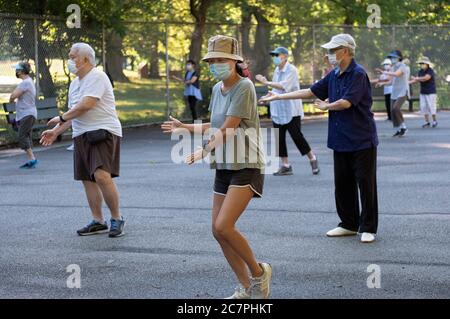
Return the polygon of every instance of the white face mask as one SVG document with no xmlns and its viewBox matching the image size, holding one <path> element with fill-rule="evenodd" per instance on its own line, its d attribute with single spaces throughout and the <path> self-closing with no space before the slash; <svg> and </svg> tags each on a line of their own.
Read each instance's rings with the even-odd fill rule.
<svg viewBox="0 0 450 319">
<path fill-rule="evenodd" d="M 334 67 L 338 67 L 340 64 L 341 60 L 337 60 L 336 55 L 335 53 L 331 54 L 331 53 L 326 56 L 328 56 L 328 60 L 330 64 Z"/>
<path fill-rule="evenodd" d="M 70 59 L 69 59 L 67 64 L 69 72 L 74 73 L 72 74 L 76 74 L 78 71 L 78 67 L 77 69 L 76 64 L 74 60 Z"/>
<path fill-rule="evenodd" d="M 187 64 L 186 67 L 187 70 L 189 71 L 193 70 L 193 65 L 191 64 Z"/>
</svg>

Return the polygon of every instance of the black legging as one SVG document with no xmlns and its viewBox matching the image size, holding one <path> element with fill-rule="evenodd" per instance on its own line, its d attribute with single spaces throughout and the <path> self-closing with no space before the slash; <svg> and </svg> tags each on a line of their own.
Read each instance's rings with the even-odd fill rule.
<svg viewBox="0 0 450 319">
<path fill-rule="evenodd" d="M 279 128 L 278 139 L 279 153 L 279 157 L 288 157 L 286 142 L 286 131 L 288 131 L 297 147 L 302 155 L 308 154 L 311 150 L 310 146 L 304 137 L 301 131 L 301 116 L 297 116 L 292 118 L 292 119 L 289 123 L 282 125 L 278 124 L 274 122 L 274 128 Z"/>
<path fill-rule="evenodd" d="M 391 120 L 391 94 L 386 94 L 384 95 L 385 99 L 385 104 L 386 110 L 388 117 L 389 120 Z"/>
<path fill-rule="evenodd" d="M 197 119 L 196 104 L 197 100 L 195 96 L 187 96 L 188 103 L 190 108 L 193 120 L 195 120 Z"/>
</svg>

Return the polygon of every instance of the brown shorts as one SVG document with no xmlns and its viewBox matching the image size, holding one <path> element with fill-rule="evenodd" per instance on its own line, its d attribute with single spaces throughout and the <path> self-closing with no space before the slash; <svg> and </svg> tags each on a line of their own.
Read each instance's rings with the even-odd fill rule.
<svg viewBox="0 0 450 319">
<path fill-rule="evenodd" d="M 262 174 L 260 169 L 248 168 L 239 170 L 235 170 L 217 169 L 216 172 L 213 190 L 215 194 L 221 195 L 225 196 L 227 192 L 229 187 L 249 187 L 253 191 L 254 195 L 253 197 L 260 198 L 262 197 L 264 181 L 264 175 Z"/>
<path fill-rule="evenodd" d="M 94 172 L 99 168 L 110 173 L 112 177 L 119 177 L 120 161 L 120 149 L 121 137 L 109 133 L 106 140 L 92 146 L 87 140 L 86 134 L 83 134 L 74 138 L 74 180 L 82 180 L 95 182 Z"/>
</svg>

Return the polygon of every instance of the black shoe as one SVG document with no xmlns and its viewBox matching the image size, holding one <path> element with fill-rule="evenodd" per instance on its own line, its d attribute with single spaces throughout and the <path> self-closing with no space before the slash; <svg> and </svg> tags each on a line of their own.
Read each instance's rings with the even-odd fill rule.
<svg viewBox="0 0 450 319">
<path fill-rule="evenodd" d="M 86 236 L 91 235 L 100 234 L 108 232 L 108 227 L 106 223 L 102 224 L 94 220 L 93 221 L 84 227 L 78 230 L 77 231 L 78 235 L 82 236 Z"/>
<path fill-rule="evenodd" d="M 124 235 L 124 227 L 125 221 L 122 219 L 111 219 L 110 221 L 111 225 L 109 233 L 109 237 L 111 238 L 120 237 Z"/>
<path fill-rule="evenodd" d="M 408 130 L 409 129 L 403 128 L 402 128 L 399 133 L 400 133 L 399 136 L 400 137 L 401 137 L 405 136 Z"/>
<path fill-rule="evenodd" d="M 401 132 L 400 134 L 400 130 L 399 130 L 391 137 L 396 137 L 400 136 Z"/>
<path fill-rule="evenodd" d="M 275 176 L 294 175 L 293 174 L 292 166 L 286 167 L 283 165 L 278 171 L 273 174 Z"/>
<path fill-rule="evenodd" d="M 430 127 L 430 123 L 428 122 L 424 124 L 423 123 L 422 128 L 425 128 Z"/>
<path fill-rule="evenodd" d="M 315 175 L 319 174 L 320 170 L 320 169 L 318 165 L 317 155 L 316 158 L 317 159 L 310 161 L 310 163 L 312 170 L 313 175 Z"/>
</svg>

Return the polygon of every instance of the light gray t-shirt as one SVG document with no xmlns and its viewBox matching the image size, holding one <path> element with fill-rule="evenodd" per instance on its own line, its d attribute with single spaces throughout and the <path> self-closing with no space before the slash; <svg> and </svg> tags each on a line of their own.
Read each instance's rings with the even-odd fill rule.
<svg viewBox="0 0 450 319">
<path fill-rule="evenodd" d="M 16 122 L 27 116 L 32 116 L 37 118 L 37 111 L 35 103 L 36 97 L 36 91 L 34 83 L 31 77 L 26 77 L 22 82 L 18 84 L 17 88 L 18 88 L 24 92 L 16 101 Z"/>
<path fill-rule="evenodd" d="M 248 78 L 243 78 L 224 94 L 221 90 L 222 82 L 217 83 L 213 89 L 209 109 L 211 113 L 211 135 L 223 125 L 227 116 L 241 117 L 241 121 L 236 131 L 234 138 L 227 138 L 225 143 L 211 152 L 211 169 L 218 169 L 238 170 L 246 168 L 252 168 L 263 169 L 265 161 L 257 104 L 257 98 L 254 85 Z"/>
<path fill-rule="evenodd" d="M 410 68 L 400 61 L 393 66 L 392 72 L 395 72 L 400 69 L 403 71 L 403 74 L 399 77 L 394 76 L 393 79 L 392 84 L 392 88 L 391 99 L 393 99 L 394 100 L 404 96 L 408 96 L 409 98 L 409 83 L 408 83 L 410 75 Z"/>
</svg>

